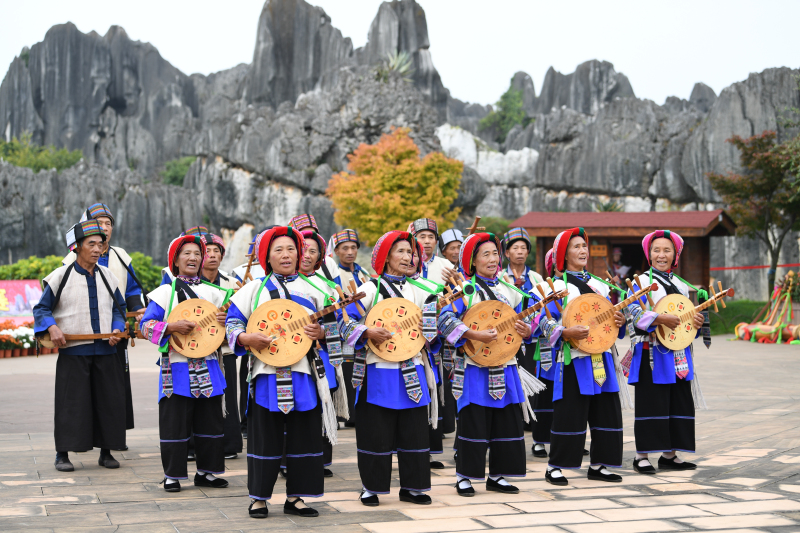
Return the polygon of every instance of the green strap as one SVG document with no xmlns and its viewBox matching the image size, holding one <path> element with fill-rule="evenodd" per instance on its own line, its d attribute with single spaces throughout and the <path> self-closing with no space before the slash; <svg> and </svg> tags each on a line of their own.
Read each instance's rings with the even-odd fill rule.
<svg viewBox="0 0 800 533">
<path fill-rule="evenodd" d="M 377 303 L 380 292 L 380 289 L 381 277 L 377 277 L 376 288 L 376 292 L 372 305 L 373 308 Z"/>
<path fill-rule="evenodd" d="M 705 300 L 709 300 L 709 296 L 707 291 L 703 289 L 699 289 L 693 285 L 676 274 L 673 273 L 674 278 L 675 277 L 697 292 L 698 298 L 699 299 L 701 298 Z M 652 271 L 652 266 L 651 269 Z"/>
<path fill-rule="evenodd" d="M 517 292 L 525 298 L 531 299 L 531 294 L 526 293 L 518 288 L 514 285 L 509 283 L 498 277 L 498 281 L 504 285 Z"/>
<path fill-rule="evenodd" d="M 473 288 L 472 292 L 469 296 L 469 302 L 467 308 L 471 308 L 472 303 L 474 295 L 477 293 L 476 284 L 476 275 L 473 275 L 469 283 Z"/>
<path fill-rule="evenodd" d="M 222 287 L 204 280 L 201 280 L 201 284 L 202 283 L 211 287 L 225 292 L 226 294 L 225 298 L 223 302 L 220 307 L 225 305 L 230 299 L 235 292 L 235 290 L 231 289 L 222 288 Z"/>
<path fill-rule="evenodd" d="M 173 278 L 171 285 L 171 295 L 167 311 L 166 309 L 165 320 L 166 320 L 171 312 L 175 294 L 176 290 L 175 285 L 177 278 Z M 163 346 L 159 346 L 158 351 L 162 353 L 169 353 L 169 342 Z"/>
<path fill-rule="evenodd" d="M 321 293 L 324 297 L 324 306 L 326 307 L 332 304 L 334 301 L 331 296 L 327 294 L 314 284 L 308 277 L 301 273 L 299 273 L 299 277 L 304 280 Z M 324 279 L 326 278 L 321 278 Z"/>
<path fill-rule="evenodd" d="M 252 311 L 253 313 L 256 309 L 260 298 L 260 295 L 267 282 L 273 273 L 271 271 L 264 279 L 259 288 L 257 292 Z"/>
<path fill-rule="evenodd" d="M 533 360 L 535 361 L 539 361 L 541 360 L 540 347 L 540 341 L 537 341 L 536 344 L 535 352 L 533 356 Z"/>
<path fill-rule="evenodd" d="M 623 296 L 624 296 L 628 293 L 626 291 L 617 286 L 607 282 L 604 280 L 590 273 L 589 272 L 590 277 L 606 285 L 612 289 L 617 291 Z"/>
<path fill-rule="evenodd" d="M 444 286 L 436 282 L 422 278 L 424 281 L 433 285 L 433 287 L 427 287 L 419 280 L 415 280 L 409 277 L 406 277 L 406 280 L 413 285 L 431 294 L 439 294 L 444 290 Z"/>
</svg>

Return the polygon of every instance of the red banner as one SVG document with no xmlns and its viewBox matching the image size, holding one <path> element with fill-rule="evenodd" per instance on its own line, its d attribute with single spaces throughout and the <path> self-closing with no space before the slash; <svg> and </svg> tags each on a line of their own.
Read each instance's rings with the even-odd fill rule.
<svg viewBox="0 0 800 533">
<path fill-rule="evenodd" d="M 0 280 L 0 321 L 5 320 L 10 320 L 18 324 L 33 321 L 33 308 L 38 302 L 42 295 L 41 286 L 39 280 Z"/>
</svg>

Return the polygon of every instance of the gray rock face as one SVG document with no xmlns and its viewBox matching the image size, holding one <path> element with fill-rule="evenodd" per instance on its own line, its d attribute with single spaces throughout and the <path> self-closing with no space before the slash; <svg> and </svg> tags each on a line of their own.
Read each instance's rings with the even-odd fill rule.
<svg viewBox="0 0 800 533">
<path fill-rule="evenodd" d="M 547 71 L 540 95 L 536 104 L 536 113 L 548 113 L 554 108 L 567 107 L 585 114 L 593 114 L 597 112 L 602 104 L 610 102 L 617 97 L 622 98 L 635 96 L 630 83 L 625 75 L 616 72 L 612 64 L 605 61 L 592 60 L 579 65 L 574 73 L 566 75 L 560 73 L 551 68 Z"/>
<path fill-rule="evenodd" d="M 701 112 L 706 113 L 710 110 L 717 98 L 717 96 L 713 89 L 701 82 L 699 82 L 694 85 L 689 101 L 692 104 Z"/>
<path fill-rule="evenodd" d="M 30 169 L 16 167 L 0 161 L 0 208 L 3 212 L 0 227 L 0 240 L 3 244 L 3 262 L 8 261 L 8 255 L 14 261 L 34 255 L 66 254 L 65 235 L 69 228 L 79 220 L 81 210 L 92 203 L 100 201 L 107 203 L 114 214 L 116 222 L 112 242 L 131 251 L 141 251 L 164 264 L 168 243 L 183 230 L 202 221 L 200 206 L 193 200 L 194 194 L 192 190 L 146 182 L 141 175 L 126 169 L 117 171 L 83 162 L 63 172 L 44 171 L 34 174 Z"/>
</svg>

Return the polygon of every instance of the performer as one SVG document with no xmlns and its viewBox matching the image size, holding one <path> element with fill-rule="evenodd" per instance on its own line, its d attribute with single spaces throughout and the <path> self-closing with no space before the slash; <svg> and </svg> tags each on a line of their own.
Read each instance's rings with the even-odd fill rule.
<svg viewBox="0 0 800 533">
<path fill-rule="evenodd" d="M 612 270 L 615 275 L 621 280 L 625 279 L 625 278 L 629 271 L 630 271 L 631 267 L 622 264 L 622 249 L 619 247 L 614 247 L 612 255 Z"/>
<path fill-rule="evenodd" d="M 337 284 L 325 278 L 317 273 L 326 255 L 327 247 L 325 241 L 319 234 L 312 230 L 303 230 L 302 234 L 305 242 L 305 246 L 299 268 L 301 274 L 306 276 L 308 282 L 324 299 L 323 306 L 329 306 L 338 300 Z M 343 355 L 341 338 L 339 334 L 335 316 L 331 314 L 322 318 L 328 328 L 332 328 L 335 341 L 326 344 L 327 346 L 318 345 L 318 354 L 325 366 L 325 372 L 332 395 L 340 391 L 345 379 L 342 369 L 343 363 Z M 327 435 L 323 439 L 323 453 L 324 477 L 332 477 L 333 473 L 329 468 L 332 464 L 332 457 L 333 445 Z M 345 391 L 341 389 L 341 394 L 334 396 L 337 400 L 341 409 L 348 403 Z"/>
<path fill-rule="evenodd" d="M 423 321 L 430 319 L 430 304 L 425 304 L 433 297 L 422 284 L 406 277 L 412 258 L 415 241 L 408 232 L 391 231 L 379 238 L 373 250 L 371 267 L 380 277 L 360 287 L 367 297 L 361 300 L 364 310 L 355 303 L 349 305 L 346 310 L 350 320 L 342 325 L 342 337 L 356 349 L 357 356 L 353 373 L 353 383 L 357 388 L 356 410 L 358 414 L 356 433 L 359 471 L 363 488 L 360 499 L 365 506 L 379 506 L 379 494 L 388 494 L 390 489 L 393 453 L 397 453 L 400 479 L 399 500 L 424 505 L 431 504 L 431 498 L 425 493 L 431 488 L 429 458 L 428 405 L 433 401 L 428 387 L 435 388 L 430 362 L 423 351 L 403 362 L 390 362 L 381 358 L 368 348 L 368 339 L 380 344 L 393 336 L 387 329 L 363 325 L 364 318 L 377 303 L 387 298 L 406 298 L 423 309 Z M 435 327 L 428 323 L 423 329 L 427 348 L 434 351 L 437 347 Z M 432 311 L 435 316 L 435 300 Z"/>
<path fill-rule="evenodd" d="M 527 395 L 521 380 L 521 375 L 540 386 L 524 369 L 518 369 L 515 357 L 502 366 L 488 368 L 478 366 L 460 350 L 455 357 L 455 374 L 453 382 L 453 393 L 458 403 L 457 455 L 456 459 L 457 493 L 463 496 L 472 496 L 476 493 L 470 481 L 485 479 L 486 451 L 489 444 L 489 477 L 486 482 L 486 490 L 517 494 L 520 490 L 506 481 L 504 477 L 524 477 L 526 473 L 526 459 L 523 429 L 523 414 L 519 404 L 528 405 Z M 472 294 L 466 306 L 462 298 L 441 309 L 438 321 L 440 335 L 459 349 L 469 340 L 487 343 L 497 339 L 497 331 L 492 328 L 480 331 L 470 329 L 460 320 L 472 305 L 485 300 L 499 300 L 520 312 L 528 303 L 528 296 L 498 277 L 500 243 L 493 233 L 474 233 L 466 238 L 460 251 L 459 264 L 463 272 L 471 279 L 466 291 Z M 517 320 L 514 327 L 528 345 L 532 341 L 534 328 L 527 321 Z"/>
<path fill-rule="evenodd" d="M 358 233 L 352 229 L 345 229 L 332 235 L 330 242 L 331 243 L 330 254 L 335 254 L 338 259 L 339 275 L 339 279 L 335 280 L 342 288 L 346 293 L 350 293 L 350 281 L 354 281 L 358 288 L 372 277 L 356 262 L 357 254 L 360 244 Z"/>
<path fill-rule="evenodd" d="M 116 275 L 108 268 L 97 264 L 106 246 L 106 236 L 98 221 L 91 219 L 75 224 L 66 235 L 67 246 L 76 256 L 74 261 L 53 271 L 44 279 L 42 297 L 33 309 L 36 336 L 42 336 L 47 332 L 59 351 L 56 369 L 55 388 L 54 434 L 56 451 L 55 468 L 62 472 L 74 471 L 67 452 L 86 452 L 95 447 L 101 448 L 98 464 L 107 468 L 119 468 L 119 463 L 109 452 L 125 447 L 125 423 L 124 368 L 118 362 L 116 346 L 120 341 L 119 337 L 81 341 L 66 341 L 65 335 L 85 334 L 118 333 L 125 330 L 125 305 Z"/>
<path fill-rule="evenodd" d="M 635 327 L 634 347 L 628 380 L 636 388 L 634 429 L 637 453 L 633 463 L 634 470 L 642 474 L 655 474 L 656 470 L 648 458 L 649 453 L 661 453 L 657 464 L 659 470 L 693 470 L 697 465 L 677 458 L 676 451 L 695 453 L 695 407 L 692 388 L 696 385 L 692 346 L 680 351 L 673 351 L 660 344 L 653 333 L 658 325 L 673 329 L 680 325 L 680 318 L 671 314 L 661 314 L 636 308 L 639 312 L 633 315 Z M 645 236 L 642 242 L 643 251 L 651 267 L 647 280 L 658 284 L 658 290 L 650 293 L 654 304 L 669 294 L 680 294 L 689 298 L 689 285 L 671 271 L 677 267 L 685 241 L 676 233 L 666 230 L 658 230 Z M 703 313 L 695 313 L 694 324 L 700 334 L 704 319 Z"/>
<path fill-rule="evenodd" d="M 303 214 L 293 217 L 289 222 L 288 226 L 300 231 L 307 229 L 313 230 L 319 234 L 321 233 L 313 215 L 309 214 Z M 327 279 L 334 281 L 338 278 L 340 279 L 340 271 L 336 260 L 329 256 L 326 256 L 318 272 Z"/>
<path fill-rule="evenodd" d="M 228 342 L 238 356 L 249 354 L 249 399 L 247 415 L 248 427 L 247 457 L 248 465 L 248 487 L 251 500 L 248 513 L 254 518 L 264 518 L 269 514 L 265 501 L 271 498 L 285 448 L 288 473 L 284 513 L 308 517 L 318 516 L 318 511 L 307 506 L 301 497 L 320 497 L 324 494 L 323 438 L 324 399 L 319 396 L 329 386 L 320 360 L 312 348 L 306 356 L 290 367 L 274 367 L 255 357 L 246 347 L 262 350 L 271 344 L 270 338 L 261 333 L 246 333 L 247 322 L 256 308 L 272 299 L 290 299 L 306 308 L 310 315 L 325 306 L 325 296 L 310 283 L 307 277 L 297 272 L 305 239 L 296 229 L 283 226 L 276 226 L 257 236 L 255 246 L 258 261 L 267 275 L 253 283 L 249 283 L 237 292 L 228 311 L 227 326 Z M 308 337 L 325 345 L 325 335 L 319 322 L 304 326 L 304 332 Z M 331 436 L 337 429 L 326 424 L 325 428 Z"/>
<path fill-rule="evenodd" d="M 97 203 L 88 207 L 82 216 L 81 222 L 92 219 L 96 220 L 103 230 L 106 236 L 105 247 L 97 263 L 111 270 L 118 279 L 120 293 L 124 295 L 127 311 L 137 313 L 137 319 L 141 319 L 144 312 L 144 306 L 142 300 L 142 287 L 135 273 L 131 258 L 123 248 L 109 246 L 115 222 L 114 218 L 108 206 L 102 203 Z M 134 415 L 131 388 L 131 383 L 127 350 L 128 344 L 127 339 L 123 339 L 116 344 L 117 358 L 123 369 L 125 398 L 126 429 L 134 429 Z M 75 261 L 76 255 L 71 253 L 62 260 L 62 265 L 68 265 Z M 121 451 L 127 450 L 127 445 L 122 445 Z"/>
<path fill-rule="evenodd" d="M 196 327 L 196 323 L 186 320 L 166 322 L 174 307 L 185 300 L 198 298 L 206 300 L 219 307 L 226 303 L 229 293 L 199 277 L 204 261 L 206 246 L 203 238 L 196 235 L 185 235 L 172 240 L 168 250 L 168 263 L 173 279 L 171 283 L 160 286 L 148 295 L 150 301 L 140 324 L 143 337 L 158 346 L 161 353 L 159 381 L 159 429 L 162 465 L 164 469 L 164 491 L 177 493 L 182 489 L 179 480 L 188 479 L 187 462 L 189 440 L 194 433 L 197 471 L 194 477 L 194 486 L 223 488 L 228 486 L 228 481 L 215 477 L 224 473 L 224 439 L 223 397 L 226 383 L 217 352 L 202 359 L 188 359 L 174 350 L 169 344 L 172 333 L 189 334 Z M 217 313 L 217 320 L 224 325 L 225 313 Z"/>
<path fill-rule="evenodd" d="M 243 448 L 243 442 L 237 405 L 239 401 L 237 383 L 237 357 L 227 344 L 222 344 L 221 351 L 224 373 L 226 377 L 225 400 L 227 414 L 225 418 L 223 446 L 225 459 L 236 459 Z M 233 277 L 219 270 L 219 266 L 225 255 L 225 248 L 224 241 L 218 236 L 210 232 L 202 236 L 206 242 L 206 253 L 201 272 L 201 279 L 221 288 L 232 291 L 238 289 L 238 285 Z M 193 438 L 190 447 L 190 456 L 194 453 Z"/>
<path fill-rule="evenodd" d="M 534 294 L 535 290 L 534 287 L 543 281 L 543 277 L 526 265 L 526 261 L 531 249 L 531 242 L 527 232 L 524 228 L 519 227 L 510 229 L 505 234 L 502 241 L 504 254 L 508 261 L 506 273 L 512 281 L 516 287 L 529 294 Z"/>
<path fill-rule="evenodd" d="M 549 319 L 543 311 L 540 318 L 542 333 L 547 336 L 551 345 L 559 347 L 559 355 L 556 364 L 553 394 L 553 414 L 550 457 L 545 479 L 554 485 L 567 485 L 568 481 L 560 469 L 580 469 L 588 422 L 592 432 L 590 452 L 591 465 L 587 477 L 592 480 L 620 482 L 622 477 L 610 472 L 607 467 L 620 467 L 622 460 L 622 418 L 614 360 L 610 351 L 599 355 L 588 354 L 570 346 L 567 340 L 587 338 L 589 329 L 584 326 L 577 326 L 566 329 L 561 325 L 561 314 L 552 302 L 549 306 L 553 318 Z M 574 228 L 560 233 L 554 243 L 555 268 L 564 273 L 554 284 L 557 291 L 567 288 L 569 294 L 562 304 L 565 309 L 569 301 L 592 291 L 608 299 L 610 285 L 591 275 L 585 269 L 588 259 L 588 238 L 583 228 Z M 618 311 L 614 315 L 617 326 L 621 328 L 625 322 L 624 314 Z M 625 329 L 620 329 L 620 335 L 624 334 Z"/>
<path fill-rule="evenodd" d="M 457 229 L 450 229 L 445 231 L 440 235 L 438 240 L 440 253 L 441 252 L 444 258 L 454 265 L 458 265 L 458 258 L 461 246 L 464 239 L 462 232 Z"/>
<path fill-rule="evenodd" d="M 545 390 L 534 396 L 532 403 L 536 419 L 530 422 L 533 442 L 532 453 L 534 457 L 544 458 L 549 457 L 544 444 L 550 444 L 550 440 L 553 415 L 553 400 L 554 375 L 556 366 L 554 362 L 557 356 L 557 351 L 549 345 L 549 338 L 541 335 L 538 340 L 539 344 L 537 354 L 533 357 L 536 361 L 536 377 L 546 386 Z M 545 272 L 547 276 L 555 279 L 559 275 L 554 268 L 553 249 L 549 249 L 545 256 Z M 545 293 L 548 289 L 547 285 L 544 285 Z M 588 451 L 584 450 L 586 455 Z"/>
<path fill-rule="evenodd" d="M 445 280 L 455 274 L 455 266 L 446 259 L 436 256 L 436 247 L 439 239 L 438 230 L 438 226 L 435 220 L 428 218 L 422 218 L 414 221 L 410 224 L 408 230 L 421 245 L 425 253 L 426 258 L 422 267 L 422 277 L 439 284 L 444 284 Z"/>
</svg>

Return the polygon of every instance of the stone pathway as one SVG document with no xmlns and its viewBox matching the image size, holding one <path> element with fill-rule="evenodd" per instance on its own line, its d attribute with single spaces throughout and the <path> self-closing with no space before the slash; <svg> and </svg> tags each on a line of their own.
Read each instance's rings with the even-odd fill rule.
<svg viewBox="0 0 800 533">
<path fill-rule="evenodd" d="M 397 501 L 397 469 L 392 495 L 382 496 L 379 508 L 364 507 L 357 499 L 360 485 L 356 462 L 354 430 L 341 430 L 340 443 L 334 450 L 333 478 L 326 479 L 326 496 L 306 501 L 321 512 L 317 519 L 292 518 L 282 513 L 284 482 L 279 479 L 269 518 L 257 521 L 247 516 L 246 459 L 227 460 L 228 489 L 200 489 L 190 485 L 177 494 L 166 494 L 158 484 L 162 477 L 158 447 L 155 352 L 143 343 L 131 350 L 137 429 L 128 432 L 129 452 L 115 452 L 122 465 L 117 471 L 97 466 L 98 451 L 71 455 L 76 471 L 62 475 L 53 468 L 52 403 L 55 356 L 0 361 L 0 401 L 4 407 L 0 420 L 0 532 L 121 532 L 286 531 L 412 533 L 499 529 L 504 532 L 575 533 L 674 531 L 800 532 L 800 346 L 762 346 L 716 337 L 710 351 L 697 343 L 699 373 L 710 410 L 697 413 L 698 453 L 688 459 L 698 462 L 699 470 L 646 477 L 633 473 L 633 412 L 625 411 L 625 465 L 622 484 L 588 482 L 585 470 L 566 472 L 571 484 L 563 489 L 547 484 L 542 477 L 547 460 L 528 458 L 529 477 L 518 483 L 520 495 L 489 493 L 477 483 L 475 498 L 458 497 L 454 488 L 454 465 L 449 451 L 443 457 L 447 469 L 433 472 L 432 506 L 418 506 Z"/>
</svg>

